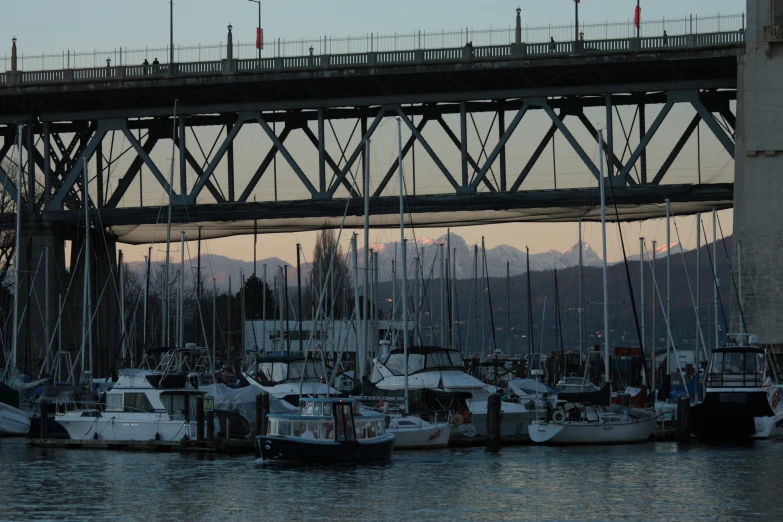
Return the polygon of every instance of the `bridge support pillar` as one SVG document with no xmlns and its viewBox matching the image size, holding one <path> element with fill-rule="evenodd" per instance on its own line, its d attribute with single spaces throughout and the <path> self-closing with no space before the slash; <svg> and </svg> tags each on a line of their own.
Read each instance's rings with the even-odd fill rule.
<svg viewBox="0 0 783 522">
<path fill-rule="evenodd" d="M 49 375 L 52 367 L 52 357 L 57 348 L 57 339 L 52 345 L 52 350 L 47 360 L 47 348 L 52 337 L 52 333 L 57 331 L 56 326 L 58 315 L 58 295 L 64 294 L 66 278 L 65 261 L 65 245 L 61 232 L 38 224 L 24 224 L 22 230 L 20 258 L 19 332 L 17 358 L 19 369 L 34 380 L 40 375 Z M 63 322 L 63 334 L 67 335 L 69 322 Z M 48 309 L 48 322 L 46 319 Z"/>
<path fill-rule="evenodd" d="M 772 3 L 783 4 L 776 0 L 747 0 L 747 52 L 738 61 L 737 122 L 735 156 L 734 243 L 732 269 L 736 287 L 729 281 L 720 281 L 724 288 L 728 286 L 731 297 L 731 332 L 739 332 L 741 326 L 737 290 L 742 289 L 741 304 L 747 332 L 758 335 L 761 344 L 770 344 L 777 353 L 783 351 L 783 215 L 780 210 L 783 206 L 783 136 L 779 123 L 783 118 L 783 106 L 779 103 L 783 96 L 783 48 L 767 56 L 761 43 L 764 27 L 771 25 Z M 737 273 L 737 243 L 741 243 L 742 273 Z"/>
<path fill-rule="evenodd" d="M 108 377 L 122 365 L 119 359 L 121 351 L 121 329 L 119 321 L 118 284 L 118 274 L 116 256 L 116 238 L 93 229 L 91 233 L 90 280 L 90 309 L 88 315 L 88 322 L 92 329 L 92 366 L 89 360 L 89 345 L 85 343 L 85 369 L 92 367 L 92 375 L 99 378 Z M 84 238 L 84 228 L 79 228 L 72 243 L 70 266 L 70 272 L 73 283 L 66 305 L 70 312 L 73 331 L 68 343 L 62 343 L 70 350 L 76 369 L 76 379 L 80 377 L 80 367 L 77 362 L 82 343 L 82 323 L 84 272 L 84 253 L 79 257 L 79 252 L 83 250 Z"/>
</svg>

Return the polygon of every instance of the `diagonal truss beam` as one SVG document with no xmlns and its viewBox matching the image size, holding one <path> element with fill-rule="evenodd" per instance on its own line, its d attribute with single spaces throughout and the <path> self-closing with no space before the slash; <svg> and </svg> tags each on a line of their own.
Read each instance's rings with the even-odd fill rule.
<svg viewBox="0 0 783 522">
<path fill-rule="evenodd" d="M 372 197 L 380 197 L 383 191 L 391 180 L 396 171 L 399 169 L 400 158 L 396 154 L 394 161 L 374 193 Z M 402 159 L 404 160 L 416 141 L 415 135 L 411 134 L 402 149 Z M 429 115 L 423 115 L 419 123 L 416 127 L 419 132 L 421 132 L 429 120 Z"/>
<path fill-rule="evenodd" d="M 203 170 L 195 158 L 190 152 L 186 145 L 183 151 L 181 148 L 180 152 L 184 157 L 187 163 L 191 166 L 197 177 L 201 177 L 203 174 Z M 217 203 L 225 203 L 226 200 L 209 178 L 204 185 L 213 197 Z M 180 147 L 179 142 L 176 146 Z"/>
<path fill-rule="evenodd" d="M 666 103 L 657 116 L 653 123 L 641 139 L 637 147 L 631 155 L 623 168 L 619 173 L 617 177 L 624 182 L 629 178 L 630 171 L 645 149 L 674 105 L 674 100 L 670 96 Z"/>
<path fill-rule="evenodd" d="M 244 189 L 238 200 L 240 202 L 245 202 L 247 201 L 263 175 L 271 164 L 278 151 L 278 149 L 274 144 L 269 150 L 266 156 Z M 283 129 L 278 139 L 280 143 L 284 143 L 293 128 L 287 124 Z"/>
<path fill-rule="evenodd" d="M 52 209 L 62 209 L 65 199 L 82 173 L 84 160 L 89 161 L 100 143 L 107 133 L 114 125 L 105 125 L 104 122 L 99 122 L 97 128 L 84 149 L 65 178 L 62 184 L 52 198 Z"/>
<path fill-rule="evenodd" d="M 399 115 L 401 120 L 405 123 L 428 154 L 447 180 L 452 185 L 454 189 L 460 192 L 464 191 L 449 172 L 443 163 L 411 121 L 402 109 L 398 105 L 395 109 Z"/>
<path fill-rule="evenodd" d="M 288 150 L 278 138 L 275 133 L 259 113 L 256 119 L 276 147 L 305 187 L 310 192 L 311 197 L 315 198 L 319 195 L 316 189 L 309 180 Z"/>
<path fill-rule="evenodd" d="M 139 154 L 133 160 L 123 176 L 119 180 L 116 187 L 105 206 L 111 208 L 116 208 L 132 183 L 138 174 L 144 161 Z M 157 143 L 159 139 L 156 132 L 150 132 L 141 149 L 148 155 Z"/>
<path fill-rule="evenodd" d="M 599 141 L 598 132 L 589 120 L 581 110 L 577 115 L 577 116 L 587 130 L 590 134 L 595 140 L 597 142 Z M 619 173 L 623 167 L 622 163 L 612 151 L 612 161 L 614 166 Z M 603 149 L 605 154 L 608 155 L 609 151 L 608 140 L 604 140 Z"/>
<path fill-rule="evenodd" d="M 324 165 L 329 165 L 335 175 L 339 176 L 340 172 L 340 168 L 321 144 L 321 143 L 309 127 L 305 124 L 301 128 L 305 134 L 314 146 L 319 149 L 319 165 L 322 160 Z M 348 181 L 347 179 L 343 178 L 343 185 L 348 190 L 352 197 L 360 197 L 360 196 Z M 319 127 L 323 127 L 323 125 L 319 123 Z M 319 174 L 321 168 L 319 166 Z M 324 180 L 324 187 L 325 185 L 325 178 Z"/>
<path fill-rule="evenodd" d="M 133 147 L 143 162 L 145 164 L 167 194 L 169 193 L 170 187 L 168 182 L 158 168 L 138 141 L 132 134 L 130 130 L 129 131 L 126 126 L 122 131 L 128 141 Z"/>
<path fill-rule="evenodd" d="M 473 181 L 470 186 L 473 191 L 477 190 L 478 185 L 484 178 L 502 149 L 506 144 L 510 137 L 513 133 L 528 110 L 530 106 L 525 102 L 519 110 L 494 148 L 487 158 L 484 165 L 479 171 L 476 177 Z"/>
<path fill-rule="evenodd" d="M 17 197 L 17 188 L 13 181 L 8 176 L 7 172 L 3 169 L 1 160 L 3 159 L 14 144 L 13 138 L 9 132 L 5 137 L 4 145 L 0 149 L 0 181 L 2 182 L 3 190 L 8 192 L 15 201 Z"/>
<path fill-rule="evenodd" d="M 660 169 L 650 184 L 658 185 L 676 159 L 679 154 L 698 125 L 701 119 L 700 115 L 696 114 L 685 130 L 683 134 L 670 152 Z"/>
<path fill-rule="evenodd" d="M 460 141 L 443 119 L 442 116 L 438 116 L 437 120 L 445 132 L 458 149 L 462 150 L 462 145 Z M 474 173 L 480 171 L 480 167 L 472 157 L 471 155 L 466 152 L 465 155 L 466 160 L 470 166 L 474 169 Z M 497 191 L 488 178 L 484 177 L 482 180 L 491 193 Z"/>
<path fill-rule="evenodd" d="M 255 116 L 247 113 L 240 113 L 235 124 L 227 134 L 223 142 L 201 175 L 197 179 L 190 193 L 186 198 L 186 203 L 191 205 L 196 204 L 197 198 L 209 179 L 213 174 L 215 170 L 235 138 L 247 120 L 251 119 Z"/>
<path fill-rule="evenodd" d="M 349 158 L 339 175 L 332 184 L 327 194 L 328 197 L 333 197 L 339 185 L 342 184 L 353 165 L 360 155 L 364 150 L 364 142 L 370 138 L 379 125 L 389 108 L 385 106 L 382 106 L 370 126 L 368 127 L 361 140 Z"/>
<path fill-rule="evenodd" d="M 509 192 L 516 192 L 529 174 L 555 134 L 557 130 L 557 126 L 553 123 L 550 128 L 544 136 L 525 166 L 517 179 L 511 187 Z M 557 116 L 560 121 L 563 121 L 566 115 L 561 109 L 561 113 Z"/>
<path fill-rule="evenodd" d="M 551 107 L 546 100 L 539 100 L 535 101 L 531 100 L 530 102 L 542 107 L 557 128 L 562 134 L 596 179 L 600 178 L 598 169 L 590 158 L 579 144 L 560 118 L 556 115 Z"/>
<path fill-rule="evenodd" d="M 732 158 L 734 157 L 735 151 L 735 144 L 732 138 L 726 134 L 726 133 L 716 120 L 713 114 L 707 110 L 702 101 L 698 99 L 698 94 L 694 93 L 691 103 L 694 108 L 705 123 Z"/>
</svg>

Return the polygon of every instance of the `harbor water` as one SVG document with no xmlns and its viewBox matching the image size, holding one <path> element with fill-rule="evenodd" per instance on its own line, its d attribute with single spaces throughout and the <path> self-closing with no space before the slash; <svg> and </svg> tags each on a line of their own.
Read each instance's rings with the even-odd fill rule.
<svg viewBox="0 0 783 522">
<path fill-rule="evenodd" d="M 367 520 L 783 520 L 783 505 L 779 498 L 783 442 L 766 441 L 740 446 L 681 445 L 666 443 L 605 447 L 506 447 L 494 455 L 481 448 L 395 453 L 392 462 L 382 465 L 331 467 L 291 466 L 265 463 L 250 456 L 206 456 L 171 453 L 147 453 L 29 448 L 23 439 L 0 439 L 0 520 Z"/>
</svg>

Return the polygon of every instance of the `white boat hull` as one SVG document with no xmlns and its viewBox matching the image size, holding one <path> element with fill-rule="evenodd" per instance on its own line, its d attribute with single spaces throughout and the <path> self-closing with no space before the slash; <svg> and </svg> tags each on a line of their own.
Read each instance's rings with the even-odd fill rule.
<svg viewBox="0 0 783 522">
<path fill-rule="evenodd" d="M 758 439 L 775 438 L 779 438 L 783 437 L 783 412 L 776 412 L 774 416 L 762 417 L 754 417 L 754 421 L 756 432 L 751 438 Z"/>
<path fill-rule="evenodd" d="M 654 416 L 638 420 L 620 423 L 584 422 L 570 422 L 556 423 L 550 422 L 529 424 L 528 430 L 531 440 L 536 443 L 543 444 L 618 444 L 643 442 L 648 441 L 653 432 L 658 416 Z"/>
<path fill-rule="evenodd" d="M 64 427 L 71 439 L 78 440 L 140 441 L 156 440 L 171 441 L 181 441 L 186 437 L 191 440 L 196 440 L 196 425 L 187 423 L 182 420 L 169 420 L 166 415 L 118 412 L 114 415 L 103 413 L 104 417 L 80 417 L 82 412 L 76 411 L 57 416 L 55 420 Z"/>
<path fill-rule="evenodd" d="M 394 446 L 395 449 L 427 449 L 444 448 L 448 446 L 450 435 L 450 426 L 445 424 L 411 428 L 390 428 L 386 431 L 396 435 Z"/>
<path fill-rule="evenodd" d="M 529 440 L 528 426 L 536 419 L 536 413 L 533 409 L 529 411 L 516 411 L 512 412 L 504 411 L 501 412 L 501 438 L 509 439 L 514 438 L 522 440 Z M 472 413 L 472 423 L 475 427 L 478 436 L 486 436 L 486 407 L 483 413 Z"/>
<path fill-rule="evenodd" d="M 30 426 L 30 418 L 24 412 L 19 409 L 4 403 L 0 403 L 0 435 L 25 435 L 29 432 Z"/>
</svg>

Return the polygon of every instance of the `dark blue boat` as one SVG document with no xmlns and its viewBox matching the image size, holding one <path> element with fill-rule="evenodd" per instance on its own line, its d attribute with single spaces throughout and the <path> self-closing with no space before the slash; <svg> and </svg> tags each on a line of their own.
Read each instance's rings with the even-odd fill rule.
<svg viewBox="0 0 783 522">
<path fill-rule="evenodd" d="M 362 462 L 381 462 L 391 459 L 395 438 L 394 434 L 386 432 L 388 417 L 382 414 L 366 411 L 360 413 L 359 403 L 351 399 L 327 398 L 301 398 L 299 414 L 269 414 L 268 419 L 268 434 L 257 436 L 256 441 L 263 460 L 287 461 L 322 464 Z"/>
</svg>

